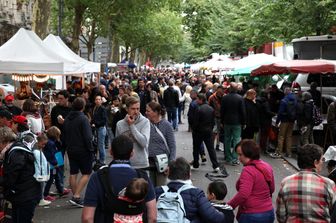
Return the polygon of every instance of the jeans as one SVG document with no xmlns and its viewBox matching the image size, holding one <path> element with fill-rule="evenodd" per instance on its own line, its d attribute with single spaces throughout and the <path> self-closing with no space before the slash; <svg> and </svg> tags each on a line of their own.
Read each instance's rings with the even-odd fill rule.
<svg viewBox="0 0 336 223">
<path fill-rule="evenodd" d="M 31 223 L 34 215 L 35 209 L 38 203 L 39 203 L 39 199 L 37 200 L 33 200 L 18 204 L 12 204 L 12 217 L 13 223 Z"/>
<path fill-rule="evenodd" d="M 178 121 L 177 119 L 178 111 L 177 107 L 168 107 L 166 108 L 168 120 L 172 125 L 174 130 L 176 130 L 178 127 Z"/>
<path fill-rule="evenodd" d="M 106 152 L 105 151 L 105 138 L 107 133 L 106 128 L 104 125 L 103 127 L 99 127 L 97 130 L 98 144 L 99 160 L 100 162 L 105 163 Z"/>
<path fill-rule="evenodd" d="M 55 178 L 55 185 L 57 190 L 59 194 L 62 194 L 63 192 L 63 186 L 61 185 L 58 172 L 59 172 L 58 169 L 53 169 L 51 170 L 50 171 L 50 178 L 46 184 L 44 190 L 44 196 L 48 196 L 49 194 L 49 192 Z"/>
<path fill-rule="evenodd" d="M 259 213 L 245 213 L 241 214 L 238 220 L 239 223 L 273 223 L 275 219 L 274 210 L 272 210 L 268 211 Z"/>
<path fill-rule="evenodd" d="M 224 149 L 225 159 L 227 162 L 231 162 L 237 160 L 237 154 L 235 151 L 235 146 L 240 142 L 241 132 L 241 125 L 234 125 L 224 124 Z M 233 146 L 233 150 L 232 148 Z"/>
<path fill-rule="evenodd" d="M 212 136 L 212 131 L 208 132 L 198 132 L 194 131 L 192 132 L 193 144 L 193 166 L 197 168 L 198 166 L 199 168 L 199 164 L 200 148 L 203 141 L 208 151 L 210 159 L 212 163 L 212 166 L 215 170 L 215 168 L 219 167 L 219 165 L 217 159 L 213 141 Z"/>
<path fill-rule="evenodd" d="M 115 137 L 114 135 L 111 127 L 107 127 L 107 133 L 109 140 L 109 144 L 110 146 L 112 142 Z"/>
</svg>

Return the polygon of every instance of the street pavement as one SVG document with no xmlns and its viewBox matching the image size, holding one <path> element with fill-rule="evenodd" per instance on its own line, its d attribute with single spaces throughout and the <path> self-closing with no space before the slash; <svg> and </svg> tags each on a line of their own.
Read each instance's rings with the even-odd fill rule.
<svg viewBox="0 0 336 223">
<path fill-rule="evenodd" d="M 74 223 L 81 222 L 81 208 L 74 207 L 67 202 L 71 198 L 70 194 L 68 197 L 58 199 L 49 206 L 47 207 L 38 207 L 35 212 L 34 223 L 65 223 L 69 222 Z M 283 178 L 296 172 L 297 170 L 285 160 L 281 159 L 273 159 L 268 156 L 263 155 L 262 159 L 271 164 L 273 168 L 275 179 L 276 190 L 272 197 L 274 206 L 281 181 Z M 177 145 L 177 157 L 181 156 L 190 161 L 192 160 L 192 142 L 191 133 L 187 131 L 187 120 L 183 120 L 185 124 L 179 125 L 179 131 L 175 133 Z M 207 155 L 207 163 L 204 165 L 200 165 L 200 168 L 196 170 L 192 170 L 191 178 L 194 185 L 202 189 L 206 192 L 207 186 L 211 181 L 205 177 L 205 174 L 212 172 L 211 163 Z M 230 176 L 224 179 L 228 189 L 227 200 L 231 198 L 235 195 L 236 191 L 235 185 L 242 169 L 242 165 L 238 166 L 226 166 L 225 166 Z M 222 166 L 224 163 L 224 152 L 217 152 L 218 161 Z"/>
</svg>

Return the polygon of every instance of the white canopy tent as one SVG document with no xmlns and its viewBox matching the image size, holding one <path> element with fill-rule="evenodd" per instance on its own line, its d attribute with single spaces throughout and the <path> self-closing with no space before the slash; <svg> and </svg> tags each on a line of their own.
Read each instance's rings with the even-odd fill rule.
<svg viewBox="0 0 336 223">
<path fill-rule="evenodd" d="M 86 60 L 82 58 L 76 54 L 62 41 L 60 37 L 49 34 L 43 41 L 43 45 L 51 51 L 60 56 L 79 65 L 76 73 L 78 73 L 100 72 L 101 67 L 99 63 L 91 62 Z"/>
<path fill-rule="evenodd" d="M 26 30 L 21 28 L 15 35 L 4 44 L 0 48 L 0 73 L 32 74 L 65 74 L 65 62 L 45 48 L 41 43 L 42 42 L 37 36 L 34 32 Z"/>
</svg>

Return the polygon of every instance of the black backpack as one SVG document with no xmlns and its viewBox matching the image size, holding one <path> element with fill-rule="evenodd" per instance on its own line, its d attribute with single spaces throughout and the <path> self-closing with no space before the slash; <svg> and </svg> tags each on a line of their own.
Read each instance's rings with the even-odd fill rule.
<svg viewBox="0 0 336 223">
<path fill-rule="evenodd" d="M 117 194 L 114 191 L 114 189 L 110 182 L 109 173 L 110 166 L 105 166 L 98 170 L 97 173 L 100 182 L 103 188 L 104 193 L 103 200 L 101 204 L 101 208 L 105 216 L 108 216 L 109 219 L 113 220 L 113 214 L 115 213 L 125 215 L 137 215 L 143 213 L 145 209 L 145 201 L 137 203 L 135 203 L 124 200 L 119 199 Z M 147 179 L 145 175 L 147 176 L 146 172 L 141 170 L 136 169 L 137 177 Z"/>
</svg>

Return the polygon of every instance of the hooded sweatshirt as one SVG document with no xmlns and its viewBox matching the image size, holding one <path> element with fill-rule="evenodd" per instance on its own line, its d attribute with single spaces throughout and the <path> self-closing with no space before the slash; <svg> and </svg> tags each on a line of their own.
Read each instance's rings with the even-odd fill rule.
<svg viewBox="0 0 336 223">
<path fill-rule="evenodd" d="M 133 141 L 133 155 L 130 160 L 132 167 L 136 168 L 145 168 L 149 166 L 148 157 L 148 149 L 150 134 L 150 124 L 149 120 L 140 114 L 136 120 L 134 124 L 130 125 L 127 122 L 127 116 L 121 120 L 117 123 L 116 132 L 116 136 L 122 135 L 124 134 L 130 137 Z"/>
<path fill-rule="evenodd" d="M 67 117 L 66 117 L 63 127 L 64 125 L 65 140 L 67 152 L 74 155 L 83 154 L 81 153 L 86 152 L 88 153 L 93 151 L 92 144 L 92 132 L 90 124 L 88 119 L 84 114 L 83 112 L 77 111 L 71 111 Z"/>
</svg>

